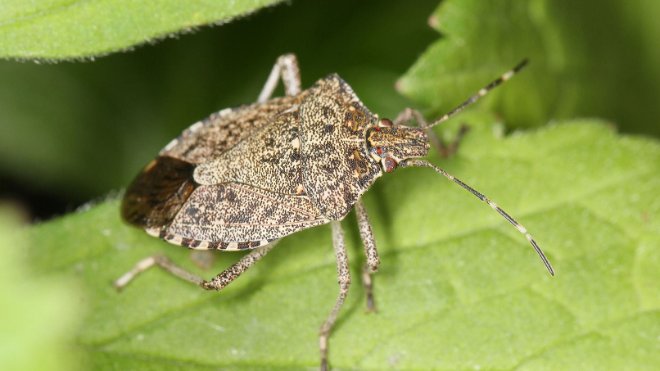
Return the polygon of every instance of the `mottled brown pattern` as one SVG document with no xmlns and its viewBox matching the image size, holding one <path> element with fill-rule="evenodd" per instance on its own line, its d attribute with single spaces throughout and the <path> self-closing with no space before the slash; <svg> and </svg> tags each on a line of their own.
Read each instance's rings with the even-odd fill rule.
<svg viewBox="0 0 660 371">
<path fill-rule="evenodd" d="M 270 124 L 250 137 L 246 138 L 235 146 L 213 160 L 197 166 L 194 173 L 194 178 L 197 183 L 207 185 L 233 182 L 253 185 L 276 193 L 287 194 L 298 194 L 297 189 L 302 187 L 302 181 L 300 147 L 300 133 L 298 125 L 298 114 L 296 110 L 278 115 Z"/>
<path fill-rule="evenodd" d="M 300 119 L 303 165 L 303 184 L 314 205 L 323 215 L 332 220 L 340 220 L 347 214 L 360 197 L 382 173 L 379 164 L 371 159 L 365 143 L 365 137 L 368 126 L 376 123 L 377 119 L 360 101 L 349 86 L 338 76 L 334 74 L 317 82 L 309 91 L 309 95 L 300 108 Z"/>
<path fill-rule="evenodd" d="M 303 196 L 282 195 L 244 184 L 229 183 L 220 185 L 201 186 L 196 189 L 168 228 L 168 233 L 185 238 L 206 241 L 228 241 L 245 242 L 277 239 L 302 229 L 329 222 L 313 208 L 309 197 Z M 237 249 L 253 247 L 245 247 L 239 243 Z"/>
<path fill-rule="evenodd" d="M 274 117 L 299 103 L 307 93 L 303 92 L 297 96 L 274 98 L 264 103 L 257 103 L 224 110 L 218 112 L 201 121 L 201 125 L 195 124 L 186 130 L 168 146 L 161 150 L 160 155 L 178 158 L 191 163 L 198 164 L 213 160 L 245 138 L 252 136 L 255 132 L 271 124 Z"/>
<path fill-rule="evenodd" d="M 221 111 L 187 129 L 161 151 L 161 158 L 169 158 L 169 162 L 156 162 L 153 174 L 162 174 L 172 166 L 165 166 L 174 161 L 186 170 L 185 199 L 175 204 L 148 203 L 142 208 L 162 217 L 142 226 L 163 228 L 159 234 L 168 242 L 194 248 L 242 249 L 262 246 L 264 241 L 277 239 L 300 230 L 344 217 L 359 198 L 382 172 L 379 164 L 370 157 L 365 141 L 367 128 L 377 122 L 377 118 L 362 104 L 349 86 L 336 75 L 330 75 L 299 95 L 273 99 L 267 102 Z M 125 199 L 130 200 L 140 196 L 130 188 Z M 158 176 L 164 186 L 168 184 L 165 176 Z M 168 185 L 167 190 L 177 193 Z M 167 213 L 161 212 L 167 205 Z"/>
<path fill-rule="evenodd" d="M 397 127 L 376 127 L 368 131 L 367 136 L 367 142 L 371 147 L 378 148 L 383 152 L 398 159 L 414 158 L 425 157 L 428 153 L 430 147 L 429 143 L 429 139 L 424 129 L 419 128 Z"/>
</svg>

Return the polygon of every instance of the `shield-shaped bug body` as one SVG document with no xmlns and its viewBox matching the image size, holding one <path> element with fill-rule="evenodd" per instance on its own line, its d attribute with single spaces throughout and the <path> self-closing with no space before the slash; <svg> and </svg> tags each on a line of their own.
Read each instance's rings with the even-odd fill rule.
<svg viewBox="0 0 660 371">
<path fill-rule="evenodd" d="M 163 256 L 154 256 L 143 260 L 114 283 L 117 288 L 123 288 L 138 274 L 152 266 L 158 266 L 179 277 L 209 290 L 220 290 L 271 250 L 278 239 L 307 228 L 331 222 L 338 269 L 340 292 L 335 304 L 320 330 L 321 369 L 327 369 L 328 337 L 348 291 L 350 275 L 340 222 L 354 207 L 367 258 L 363 276 L 369 310 L 374 308 L 370 277 L 378 268 L 379 258 L 366 211 L 360 199 L 378 177 L 399 167 L 428 167 L 456 183 L 492 207 L 522 233 L 534 247 L 551 274 L 553 270 L 541 250 L 526 229 L 485 196 L 443 170 L 419 158 L 428 154 L 430 128 L 446 120 L 513 75 L 524 66 L 524 62 L 491 83 L 450 112 L 428 125 L 420 113 L 408 108 L 393 122 L 370 112 L 345 81 L 335 74 L 319 80 L 309 89 L 301 90 L 296 58 L 292 54 L 278 58 L 257 103 L 220 111 L 191 126 L 162 149 L 158 156 L 143 169 L 126 191 L 121 208 L 122 215 L 125 220 L 168 242 L 194 249 L 237 251 L 252 250 L 240 260 L 209 281 L 181 269 Z M 280 78 L 284 81 L 286 96 L 275 98 L 271 96 Z M 414 118 L 420 127 L 410 127 L 402 124 Z"/>
</svg>

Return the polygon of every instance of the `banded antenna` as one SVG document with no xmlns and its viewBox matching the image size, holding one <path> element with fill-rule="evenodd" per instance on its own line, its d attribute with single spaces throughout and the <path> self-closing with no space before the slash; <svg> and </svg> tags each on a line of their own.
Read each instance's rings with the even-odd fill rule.
<svg viewBox="0 0 660 371">
<path fill-rule="evenodd" d="M 446 121 L 480 99 L 488 94 L 492 90 L 504 82 L 508 80 L 523 69 L 528 63 L 528 59 L 524 59 L 512 69 L 506 72 L 496 79 L 481 89 L 475 94 L 441 117 L 427 126 L 427 129 Z"/>
</svg>

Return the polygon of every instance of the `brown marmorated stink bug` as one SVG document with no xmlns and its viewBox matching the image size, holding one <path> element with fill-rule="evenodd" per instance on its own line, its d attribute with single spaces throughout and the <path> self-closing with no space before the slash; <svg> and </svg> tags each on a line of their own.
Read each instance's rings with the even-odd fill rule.
<svg viewBox="0 0 660 371">
<path fill-rule="evenodd" d="M 371 274 L 378 270 L 379 259 L 368 216 L 360 198 L 380 176 L 399 167 L 428 167 L 459 185 L 493 208 L 527 238 L 551 274 L 553 269 L 541 250 L 526 229 L 488 198 L 435 165 L 420 159 L 428 154 L 430 128 L 445 121 L 511 77 L 525 65 L 525 61 L 492 82 L 450 112 L 428 125 L 419 111 L 407 109 L 392 122 L 369 111 L 345 81 L 334 73 L 322 79 L 309 89 L 302 91 L 296 57 L 288 53 L 277 60 L 256 103 L 222 110 L 191 126 L 162 149 L 156 158 L 147 165 L 127 189 L 121 207 L 121 214 L 125 220 L 168 242 L 194 249 L 231 251 L 252 250 L 247 255 L 212 279 L 206 280 L 179 267 L 163 256 L 152 256 L 143 260 L 113 283 L 120 290 L 138 274 L 153 266 L 158 266 L 176 276 L 208 290 L 221 290 L 269 252 L 280 238 L 310 227 L 331 223 L 340 290 L 334 306 L 320 328 L 321 369 L 328 368 L 328 338 L 347 293 L 350 282 L 349 266 L 340 222 L 354 207 L 367 259 L 363 273 L 368 309 L 374 309 Z M 281 77 L 285 88 L 285 97 L 270 98 Z M 414 119 L 420 127 L 409 127 L 402 124 Z"/>
</svg>

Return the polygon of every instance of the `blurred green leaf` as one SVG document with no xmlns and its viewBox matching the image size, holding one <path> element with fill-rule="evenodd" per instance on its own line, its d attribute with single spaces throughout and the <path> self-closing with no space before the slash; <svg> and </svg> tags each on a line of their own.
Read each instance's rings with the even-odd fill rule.
<svg viewBox="0 0 660 371">
<path fill-rule="evenodd" d="M 212 23 L 226 23 L 238 16 L 250 13 L 262 7 L 275 4 L 281 0 L 203 1 L 187 1 L 165 0 L 148 1 L 132 0 L 99 0 L 93 1 L 47 0 L 32 1 L 16 0 L 5 0 L 0 10 L 0 57 L 9 58 L 57 60 L 97 56 L 124 49 L 175 33 L 188 32 L 195 27 Z"/>
<path fill-rule="evenodd" d="M 498 215 L 456 185 L 426 169 L 404 169 L 381 179 L 366 197 L 383 263 L 374 283 L 379 313 L 366 315 L 359 273 L 363 258 L 353 216 L 346 219 L 354 282 L 331 342 L 331 365 L 344 369 L 601 369 L 658 369 L 660 362 L 657 339 L 660 332 L 660 203 L 660 145 L 654 140 L 619 135 L 599 121 L 582 120 L 504 137 L 490 115 L 469 114 L 462 117 L 473 126 L 456 157 L 448 161 L 432 160 L 492 198 L 530 229 L 556 267 L 557 277 L 550 278 L 525 239 Z M 220 253 L 212 270 L 200 272 L 187 257 L 186 249 L 166 244 L 120 222 L 117 201 L 109 200 L 86 210 L 30 229 L 32 259 L 39 271 L 67 272 L 84 286 L 89 312 L 77 338 L 95 370 L 138 369 L 297 369 L 313 367 L 318 363 L 317 330 L 334 302 L 337 290 L 335 264 L 327 225 L 288 236 L 266 258 L 221 293 L 203 291 L 155 269 L 144 274 L 119 295 L 109 283 L 150 253 L 164 253 L 189 269 L 210 277 L 238 258 L 237 254 Z"/>
<path fill-rule="evenodd" d="M 400 91 L 428 109 L 431 115 L 440 115 L 524 58 L 529 58 L 532 62 L 522 77 L 514 79 L 504 92 L 488 98 L 489 102 L 481 107 L 495 110 L 507 118 L 507 123 L 516 127 L 541 125 L 551 120 L 584 116 L 595 116 L 613 121 L 625 131 L 660 135 L 660 106 L 656 103 L 660 92 L 660 54 L 657 47 L 660 37 L 660 28 L 654 16 L 660 13 L 660 2 L 643 0 L 623 2 L 615 0 L 591 0 L 578 2 L 570 0 L 507 0 L 503 1 L 447 0 L 441 3 L 428 22 L 444 36 L 431 46 L 398 83 Z"/>
<path fill-rule="evenodd" d="M 307 87 L 329 73 L 336 72 L 346 79 L 373 111 L 392 116 L 409 103 L 392 88 L 396 80 L 436 36 L 424 21 L 436 5 L 436 0 L 418 0 L 414 4 L 398 1 L 368 0 L 335 0 L 331 2 L 297 0 L 285 5 L 271 7 L 228 24 L 137 48 L 129 53 L 116 53 L 89 63 L 36 64 L 0 61 L 0 176 L 4 174 L 19 183 L 17 188 L 58 195 L 72 201 L 74 206 L 105 194 L 110 189 L 124 187 L 142 166 L 170 140 L 191 124 L 223 108 L 249 103 L 255 100 L 277 56 L 294 51 L 299 57 L 303 86 Z M 0 194 L 3 186 L 0 178 Z"/>
<path fill-rule="evenodd" d="M 78 362 L 72 343 L 82 310 L 79 297 L 75 295 L 75 288 L 69 280 L 62 279 L 60 275 L 51 274 L 47 275 L 35 274 L 27 268 L 25 256 L 30 245 L 24 233 L 19 233 L 20 228 L 13 212 L 0 204 L 0 369 L 5 370 L 38 371 L 75 370 Z"/>
</svg>

